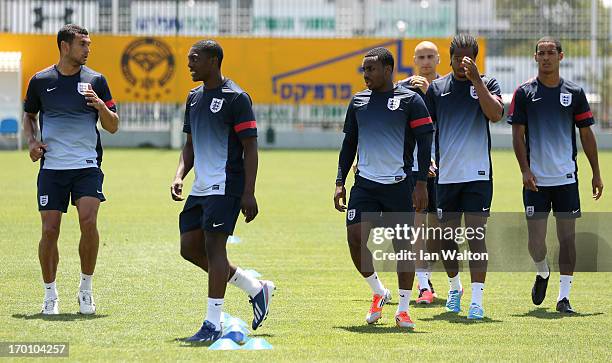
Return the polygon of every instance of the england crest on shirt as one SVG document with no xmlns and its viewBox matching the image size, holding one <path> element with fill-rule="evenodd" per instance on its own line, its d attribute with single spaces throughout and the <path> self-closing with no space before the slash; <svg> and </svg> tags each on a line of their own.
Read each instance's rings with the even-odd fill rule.
<svg viewBox="0 0 612 363">
<path fill-rule="evenodd" d="M 39 200 L 40 206 L 44 207 L 45 206 L 48 204 L 48 195 L 41 195 L 39 198 Z"/>
<path fill-rule="evenodd" d="M 81 95 L 85 95 L 85 92 L 90 89 L 91 89 L 91 85 L 90 83 L 78 82 L 77 85 L 77 90 Z"/>
<path fill-rule="evenodd" d="M 478 99 L 478 96 L 474 86 L 470 86 L 470 94 L 473 99 Z"/>
<path fill-rule="evenodd" d="M 221 110 L 223 103 L 224 99 L 214 98 L 213 98 L 210 105 L 210 110 L 214 113 L 216 113 Z"/>
<path fill-rule="evenodd" d="M 389 110 L 394 111 L 398 109 L 400 105 L 400 99 L 398 98 L 392 97 L 394 98 L 389 98 L 388 101 L 387 106 Z"/>
<path fill-rule="evenodd" d="M 565 107 L 571 105 L 572 101 L 572 94 L 570 93 L 560 93 L 560 104 Z"/>
</svg>

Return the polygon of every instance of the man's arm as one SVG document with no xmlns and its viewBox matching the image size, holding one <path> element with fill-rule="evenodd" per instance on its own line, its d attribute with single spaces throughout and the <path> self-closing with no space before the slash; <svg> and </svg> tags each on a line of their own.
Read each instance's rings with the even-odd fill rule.
<svg viewBox="0 0 612 363">
<path fill-rule="evenodd" d="M 117 113 L 110 110 L 106 103 L 99 97 L 93 89 L 87 89 L 84 94 L 87 101 L 87 106 L 93 107 L 98 111 L 98 115 L 102 126 L 104 129 L 113 134 L 118 131 L 119 119 Z"/>
<path fill-rule="evenodd" d="M 346 179 L 355 159 L 358 144 L 356 132 L 345 133 L 345 135 L 339 156 L 338 171 L 336 179 L 336 187 L 334 195 L 334 203 L 335 207 L 338 211 L 343 212 L 346 210 L 346 191 L 345 186 Z"/>
<path fill-rule="evenodd" d="M 109 109 L 105 104 L 103 108 L 102 106 L 98 111 L 99 116 L 102 127 L 106 130 L 112 134 L 116 133 L 118 131 L 119 119 L 118 115 L 114 112 Z"/>
<path fill-rule="evenodd" d="M 408 108 L 410 111 L 408 122 L 409 126 L 415 137 L 417 149 L 417 159 L 419 168 L 416 179 L 416 186 L 413 192 L 413 206 L 418 213 L 426 209 L 428 204 L 427 181 L 431 159 L 432 143 L 433 134 L 434 130 L 433 123 L 427 108 L 425 102 L 421 97 L 416 96 L 412 98 L 411 103 Z"/>
<path fill-rule="evenodd" d="M 37 114 L 35 113 L 23 112 L 23 129 L 25 138 L 28 143 L 29 149 L 29 154 L 32 161 L 35 162 L 39 160 L 43 155 L 47 147 L 47 145 L 39 141 L 36 137 L 39 131 L 38 130 Z"/>
<path fill-rule="evenodd" d="M 525 125 L 516 123 L 512 125 L 512 133 L 513 149 L 521 171 L 523 180 L 523 184 L 526 189 L 534 191 L 538 191 L 537 184 L 536 186 L 537 181 L 531 170 L 528 162 L 525 138 Z"/>
<path fill-rule="evenodd" d="M 522 175 L 523 184 L 525 189 L 534 191 L 538 191 L 537 184 L 537 180 L 531 171 L 527 155 L 526 137 L 526 127 L 528 121 L 526 108 L 527 102 L 525 91 L 520 86 L 514 92 L 512 101 L 509 110 L 508 121 L 512 126 L 512 137 L 514 153 L 520 168 Z"/>
<path fill-rule="evenodd" d="M 94 82 L 93 86 L 90 85 L 89 89 L 84 93 L 89 106 L 96 108 L 102 127 L 106 130 L 111 133 L 117 132 L 119 123 L 119 118 L 116 112 L 116 106 L 114 102 L 107 82 L 104 76 L 100 76 Z M 94 86 L 97 91 L 94 91 Z"/>
<path fill-rule="evenodd" d="M 258 165 L 258 150 L 257 137 L 248 137 L 246 138 L 242 138 L 241 141 L 244 151 L 245 184 L 243 193 L 241 206 L 242 212 L 245 217 L 245 222 L 248 223 L 254 219 L 258 213 L 258 207 L 255 196 L 255 188 Z"/>
<path fill-rule="evenodd" d="M 579 128 L 581 143 L 591 167 L 593 175 L 592 180 L 592 194 L 594 199 L 597 200 L 601 197 L 603 190 L 603 184 L 599 168 L 597 144 L 594 133 L 592 131 L 591 127 L 583 127 Z"/>
<path fill-rule="evenodd" d="M 357 152 L 358 138 L 358 130 L 357 123 L 353 107 L 353 99 L 352 99 L 347 110 L 343 132 L 344 130 L 345 135 L 339 156 L 338 169 L 336 180 L 336 186 L 334 194 L 334 205 L 336 210 L 343 212 L 346 210 L 346 190 L 344 185 L 347 177 L 352 167 Z"/>
<path fill-rule="evenodd" d="M 184 179 L 193 167 L 194 161 L 194 154 L 193 147 L 192 138 L 191 134 L 187 134 L 187 139 L 181 153 L 179 157 L 179 161 L 174 180 L 171 186 L 171 193 L 172 199 L 176 201 L 181 201 L 185 198 L 182 196 L 183 182 Z"/>
<path fill-rule="evenodd" d="M 255 196 L 255 187 L 258 168 L 258 157 L 257 126 L 256 119 L 252 107 L 252 102 L 250 96 L 246 93 L 241 93 L 231 102 L 231 110 L 233 117 L 233 130 L 240 140 L 243 150 L 243 162 L 245 174 L 245 183 L 240 205 L 242 214 L 245 216 L 245 222 L 249 224 L 258 214 L 258 205 Z"/>
<path fill-rule="evenodd" d="M 472 59 L 465 57 L 463 60 L 466 70 L 466 76 L 472 83 L 477 93 L 479 102 L 484 114 L 490 121 L 495 122 L 501 120 L 503 113 L 503 108 L 500 95 L 493 95 L 481 77 L 475 63 Z"/>
<path fill-rule="evenodd" d="M 584 90 L 581 89 L 575 96 L 575 103 L 573 117 L 575 125 L 579 129 L 581 142 L 584 151 L 589 161 L 593 173 L 592 182 L 592 188 L 593 198 L 597 200 L 602 196 L 603 184 L 601 177 L 599 166 L 597 146 L 595 137 L 590 126 L 594 125 L 594 119 Z"/>
</svg>

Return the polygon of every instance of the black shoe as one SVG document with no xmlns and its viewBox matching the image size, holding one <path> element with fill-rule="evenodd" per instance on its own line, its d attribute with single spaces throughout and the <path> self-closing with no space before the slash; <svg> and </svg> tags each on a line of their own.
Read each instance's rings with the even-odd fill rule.
<svg viewBox="0 0 612 363">
<path fill-rule="evenodd" d="M 568 299 L 567 298 L 563 298 L 563 299 L 557 302 L 556 310 L 561 313 L 573 314 L 576 313 L 572 308 Z"/>
<path fill-rule="evenodd" d="M 532 291 L 532 300 L 535 305 L 540 305 L 544 301 L 546 294 L 547 287 L 549 278 L 545 279 L 539 275 L 536 275 L 536 279 L 533 286 Z"/>
</svg>

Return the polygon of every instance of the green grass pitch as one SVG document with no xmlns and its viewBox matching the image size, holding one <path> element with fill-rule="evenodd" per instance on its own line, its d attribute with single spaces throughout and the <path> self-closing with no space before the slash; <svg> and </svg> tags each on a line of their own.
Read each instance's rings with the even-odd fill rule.
<svg viewBox="0 0 612 363">
<path fill-rule="evenodd" d="M 230 259 L 244 268 L 254 268 L 279 287 L 268 320 L 253 336 L 265 337 L 275 348 L 271 351 L 212 352 L 203 347 L 184 346 L 174 339 L 192 335 L 200 326 L 206 305 L 207 276 L 179 256 L 177 218 L 183 204 L 171 201 L 168 188 L 176 167 L 178 151 L 156 150 L 106 150 L 103 168 L 106 176 L 104 190 L 108 200 L 102 206 L 99 217 L 101 241 L 94 285 L 98 314 L 92 317 L 77 316 L 78 260 L 78 223 L 74 207 L 63 218 L 60 240 L 60 263 L 57 281 L 62 315 L 44 320 L 38 313 L 42 299 L 41 276 L 36 252 L 41 228 L 36 205 L 36 177 L 38 165 L 30 162 L 25 152 L 0 152 L 0 322 L 0 341 L 70 341 L 70 359 L 81 361 L 174 361 L 178 360 L 285 361 L 386 361 L 390 360 L 545 361 L 611 361 L 612 302 L 611 273 L 576 273 L 571 302 L 582 315 L 562 318 L 554 312 L 558 272 L 552 276 L 548 297 L 540 308 L 533 307 L 529 296 L 534 273 L 489 273 L 484 301 L 488 321 L 470 324 L 465 317 L 470 294 L 468 273 L 461 274 L 466 289 L 460 317 L 445 315 L 442 304 L 426 308 L 411 307 L 411 314 L 417 325 L 414 334 L 401 331 L 394 327 L 395 303 L 385 308 L 382 323 L 368 327 L 364 321 L 370 298 L 369 288 L 352 266 L 345 240 L 344 216 L 333 209 L 332 195 L 337 161 L 336 151 L 261 151 L 257 191 L 260 214 L 250 226 L 239 221 L 236 233 L 244 242 L 228 246 Z M 495 187 L 492 211 L 521 211 L 521 177 L 511 151 L 494 151 L 493 158 Z M 582 205 L 584 212 L 612 212 L 612 196 L 608 190 L 598 203 L 590 199 L 590 167 L 581 153 L 580 166 Z M 245 294 L 231 286 L 227 289 L 225 311 L 248 321 L 253 317 Z M 604 183 L 612 183 L 612 152 L 600 153 Z M 443 273 L 434 273 L 433 280 L 444 300 L 448 283 Z M 381 277 L 397 299 L 395 274 L 382 272 Z"/>
</svg>

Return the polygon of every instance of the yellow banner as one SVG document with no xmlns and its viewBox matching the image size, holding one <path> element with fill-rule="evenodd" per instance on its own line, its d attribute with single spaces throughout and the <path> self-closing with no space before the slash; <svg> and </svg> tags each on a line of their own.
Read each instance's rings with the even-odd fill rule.
<svg viewBox="0 0 612 363">
<path fill-rule="evenodd" d="M 359 69 L 364 54 L 373 47 L 384 46 L 395 55 L 395 79 L 399 80 L 413 74 L 413 49 L 423 39 L 375 39 L 365 38 L 343 39 L 280 39 L 258 38 L 215 38 L 224 49 L 223 74 L 232 79 L 250 94 L 255 102 L 261 104 L 345 104 L 355 92 L 365 89 L 362 75 Z M 177 37 L 145 37 L 98 35 L 91 34 L 92 46 L 88 66 L 105 75 L 110 86 L 113 97 L 117 102 L 184 102 L 188 91 L 198 85 L 191 80 L 187 65 L 187 54 L 191 45 L 201 38 Z M 0 34 L 0 51 L 22 51 L 24 94 L 31 75 L 58 61 L 58 51 L 55 36 Z M 441 74 L 450 73 L 449 38 L 430 39 L 439 47 L 441 61 L 437 71 Z M 483 73 L 486 45 L 483 39 L 479 43 L 478 67 Z"/>
</svg>

